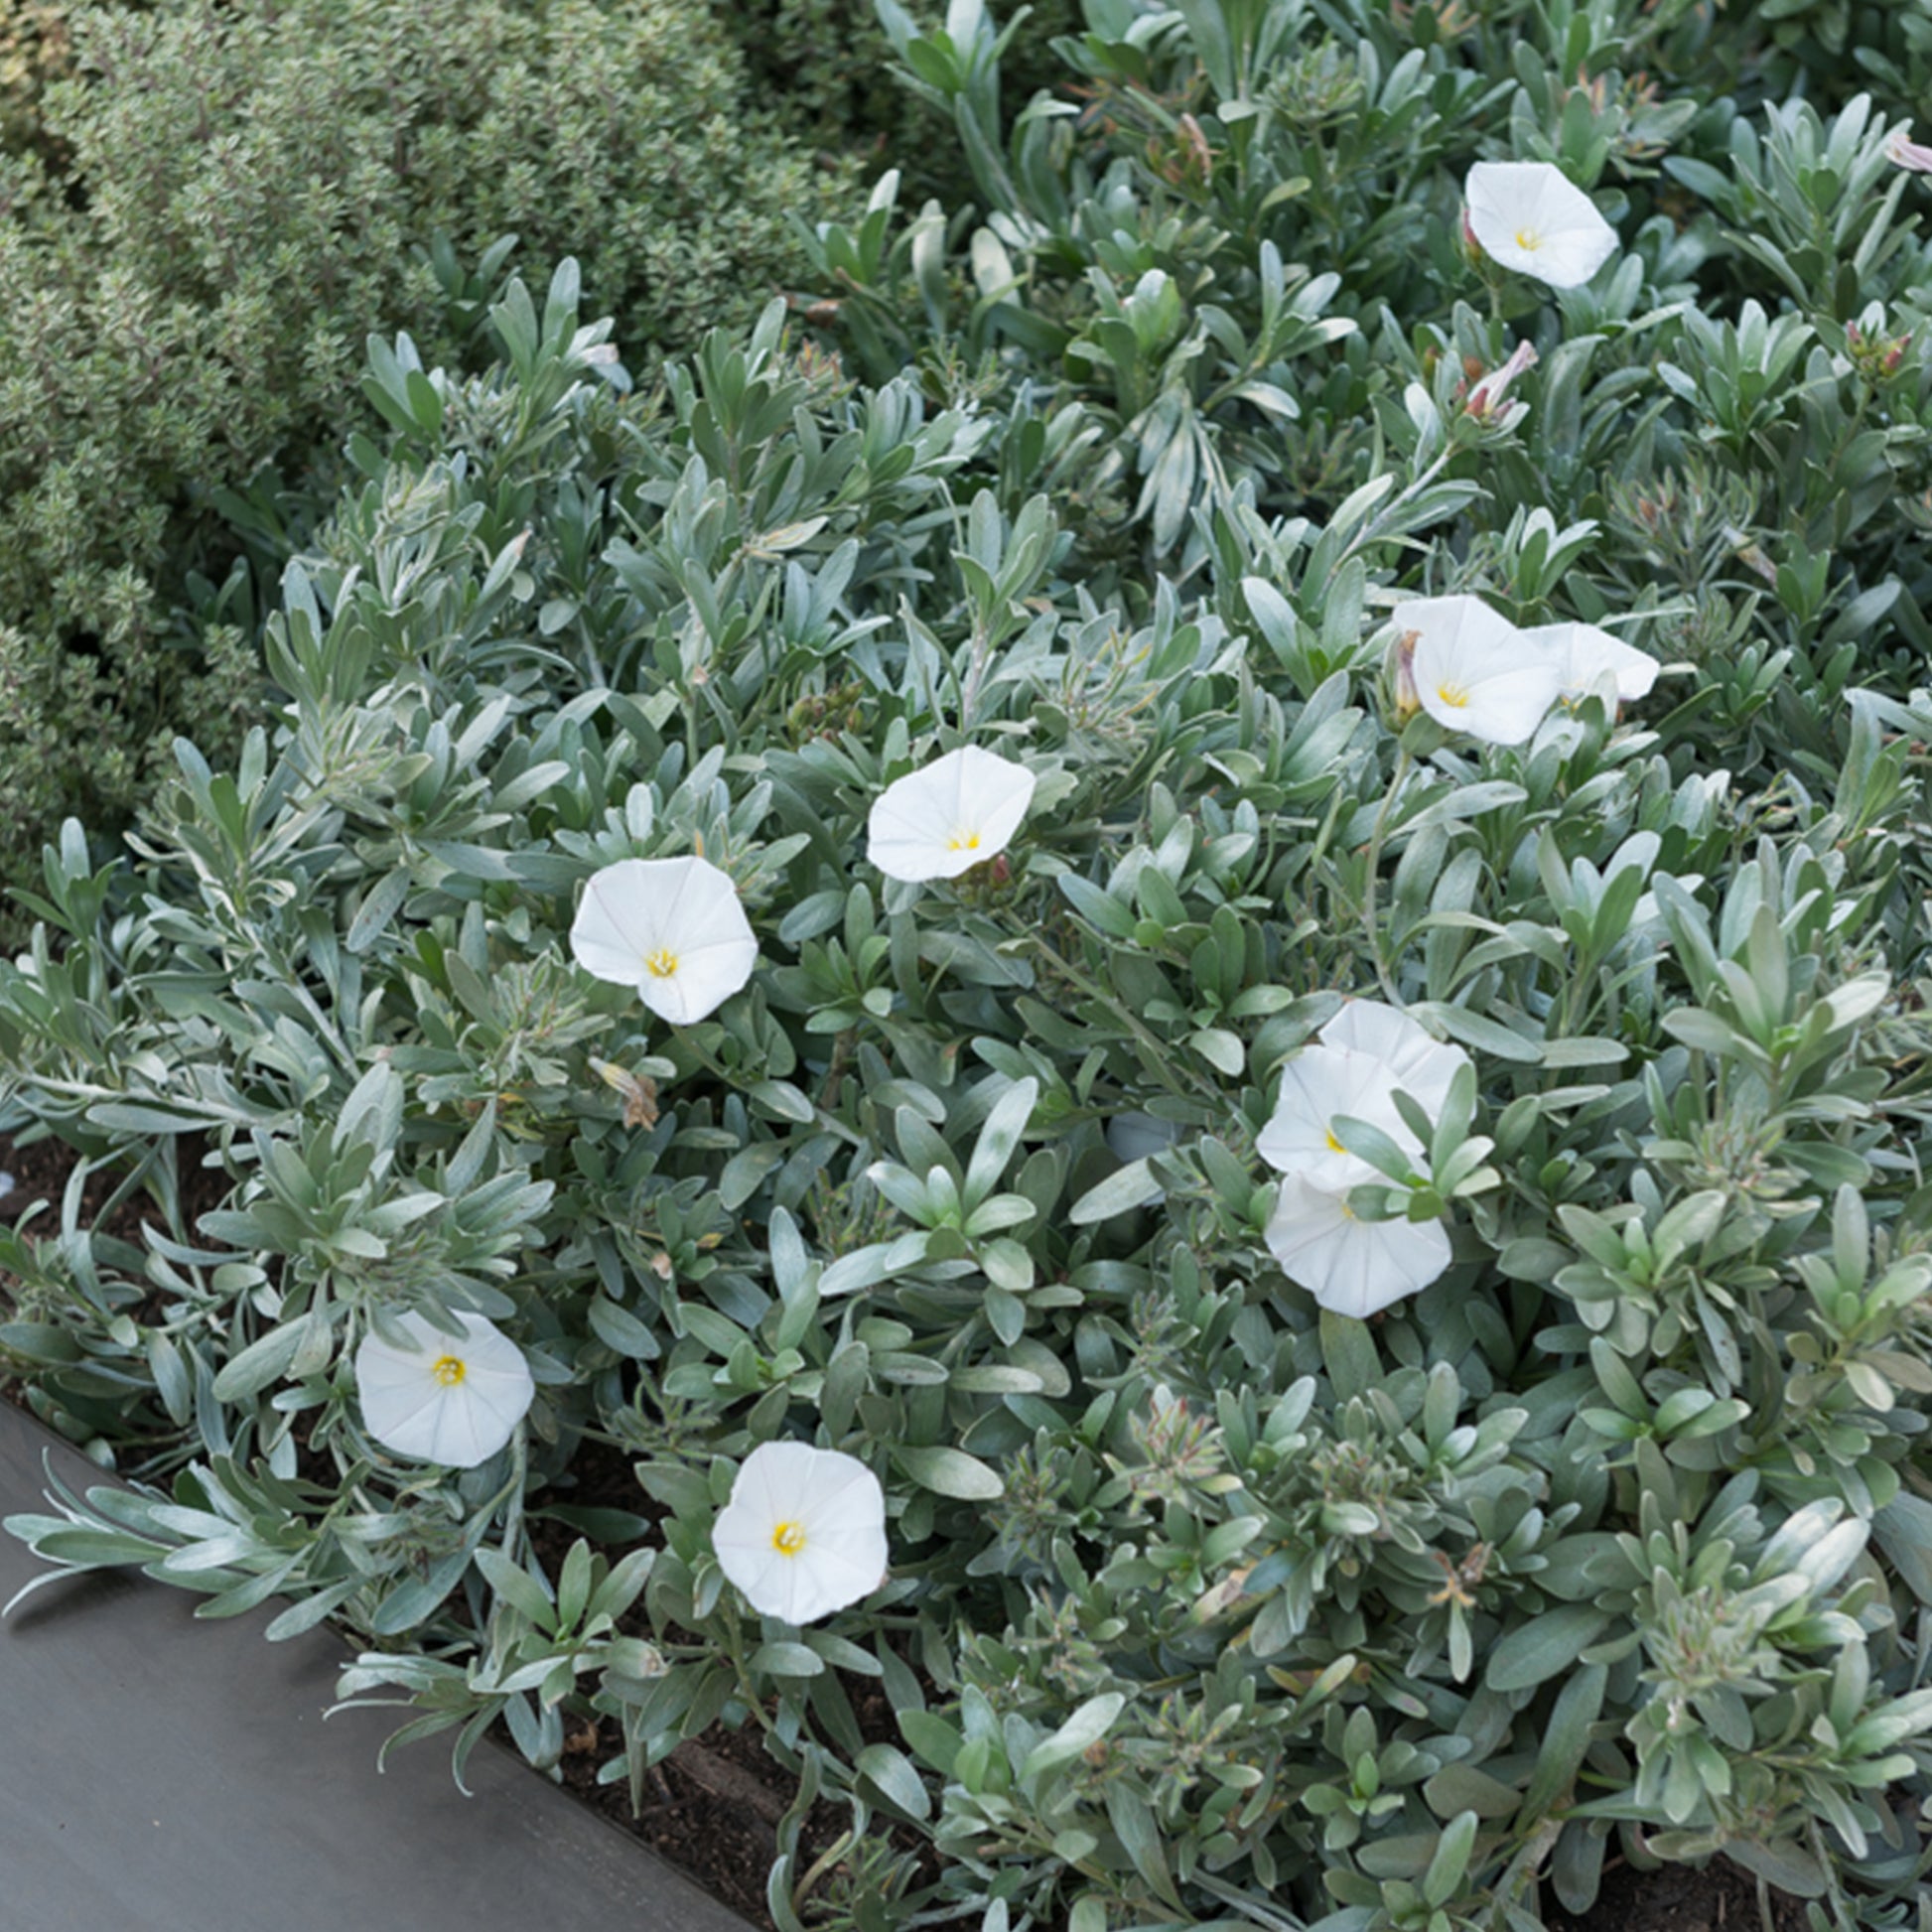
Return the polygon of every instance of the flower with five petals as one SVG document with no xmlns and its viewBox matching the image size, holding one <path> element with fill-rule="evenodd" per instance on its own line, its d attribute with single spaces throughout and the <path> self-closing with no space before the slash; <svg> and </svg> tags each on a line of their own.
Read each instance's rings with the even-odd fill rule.
<svg viewBox="0 0 1932 1932">
<path fill-rule="evenodd" d="M 590 879 L 569 938 L 578 963 L 600 979 L 636 988 L 647 1008 L 673 1025 L 689 1025 L 705 1017 L 748 983 L 758 957 L 758 943 L 730 877 L 700 857 L 623 861 L 603 868 Z"/>
<path fill-rule="evenodd" d="M 800 1625 L 860 1600 L 883 1583 L 889 1562 L 883 1488 L 869 1467 L 851 1455 L 792 1441 L 759 1444 L 741 1465 L 728 1502 L 714 1524 L 713 1545 L 724 1573 L 758 1612 Z"/>
<path fill-rule="evenodd" d="M 895 781 L 874 801 L 869 818 L 868 858 L 890 878 L 916 883 L 953 878 L 1000 854 L 1018 830 L 1032 800 L 1036 780 L 1024 766 L 978 748 L 964 747 Z"/>
<path fill-rule="evenodd" d="M 1587 196 L 1551 163 L 1484 163 L 1473 165 L 1465 181 L 1466 225 L 1485 254 L 1504 267 L 1522 272 L 1560 290 L 1586 285 L 1617 250 L 1618 237 Z"/>
</svg>

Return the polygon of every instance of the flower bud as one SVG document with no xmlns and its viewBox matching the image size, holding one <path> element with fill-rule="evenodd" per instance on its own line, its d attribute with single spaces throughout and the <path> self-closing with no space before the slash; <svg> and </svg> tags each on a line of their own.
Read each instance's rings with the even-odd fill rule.
<svg viewBox="0 0 1932 1932">
<path fill-rule="evenodd" d="M 1482 422 L 1495 414 L 1514 380 L 1538 361 L 1538 355 L 1533 344 L 1525 341 L 1518 344 L 1503 365 L 1480 379 L 1469 392 L 1464 405 L 1465 413 Z"/>
<path fill-rule="evenodd" d="M 1420 633 L 1414 630 L 1406 630 L 1398 633 L 1391 652 L 1390 668 L 1394 686 L 1395 725 L 1400 728 L 1421 709 L 1413 668 L 1415 647 Z"/>
<path fill-rule="evenodd" d="M 1909 125 L 1902 123 L 1887 136 L 1884 146 L 1886 157 L 1895 165 L 1912 172 L 1932 173 L 1932 147 L 1915 143 L 1909 137 Z"/>
</svg>

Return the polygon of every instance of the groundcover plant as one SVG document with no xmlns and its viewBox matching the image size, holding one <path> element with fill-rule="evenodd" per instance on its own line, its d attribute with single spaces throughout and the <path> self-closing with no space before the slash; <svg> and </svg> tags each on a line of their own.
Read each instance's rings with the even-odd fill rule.
<svg viewBox="0 0 1932 1932">
<path fill-rule="evenodd" d="M 1091 0 L 1065 97 L 1001 107 L 994 26 L 965 0 L 934 35 L 885 9 L 914 80 L 953 111 L 984 205 L 899 218 L 890 175 L 860 227 L 816 232 L 839 346 L 788 333 L 783 305 L 635 393 L 565 264 L 541 306 L 512 280 L 488 312 L 502 359 L 488 377 L 426 370 L 407 337 L 372 343 L 368 387 L 392 434 L 348 445 L 359 480 L 287 579 L 263 643 L 283 704 L 220 771 L 185 742 L 125 860 L 69 825 L 21 898 L 44 923 L 0 979 L 8 1122 L 78 1151 L 61 1209 L 0 1238 L 14 1305 L 0 1340 L 36 1411 L 146 1485 L 70 1493 L 11 1526 L 61 1570 L 135 1564 L 232 1613 L 281 1597 L 271 1635 L 335 1617 L 363 1647 L 344 1686 L 467 1754 L 493 1721 L 553 1769 L 574 1712 L 614 1721 L 622 1782 L 718 1722 L 758 1727 L 799 1781 L 766 1896 L 779 1926 L 1510 1928 L 1593 1898 L 1603 1862 L 1726 1858 L 1811 1900 L 1818 1926 L 1921 1924 L 1932 1773 L 1932 1199 L 1919 1174 L 1927 1104 L 1926 288 L 1904 98 L 1931 80 L 1925 35 L 1872 43 L 1873 98 L 1776 95 L 1817 47 L 1691 4 L 1466 8 Z M 1463 233 L 1472 168 L 1558 169 L 1617 237 L 1595 270 L 1536 275 Z M 1590 236 L 1574 198 L 1525 175 L 1524 233 Z M 83 1186 L 148 1203 L 140 1245 L 89 1228 Z M 629 1508 L 572 1486 L 612 1447 L 637 1477 Z M 850 1834 L 801 1856 L 808 1808 L 845 1808 Z"/>
</svg>

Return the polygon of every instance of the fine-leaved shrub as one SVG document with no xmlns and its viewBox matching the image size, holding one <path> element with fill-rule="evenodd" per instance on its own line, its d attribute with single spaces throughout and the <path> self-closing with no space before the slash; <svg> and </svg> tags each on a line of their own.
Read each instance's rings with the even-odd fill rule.
<svg viewBox="0 0 1932 1932">
<path fill-rule="evenodd" d="M 61 47 L 69 75 L 38 93 L 30 127 L 5 126 L 0 171 L 0 862 L 15 876 L 65 811 L 105 829 L 126 813 L 178 730 L 226 747 L 260 706 L 249 585 L 228 575 L 245 538 L 271 567 L 308 518 L 285 492 L 334 488 L 370 327 L 406 327 L 442 361 L 460 355 L 478 309 L 466 273 L 506 233 L 548 260 L 576 250 L 601 306 L 621 318 L 638 366 L 722 318 L 749 318 L 797 272 L 789 215 L 817 209 L 837 174 L 793 154 L 746 90 L 741 63 L 701 0 L 559 0 L 540 9 L 492 1 L 300 0 L 270 10 L 172 0 L 152 8 L 76 7 L 27 50 Z"/>
<path fill-rule="evenodd" d="M 1197 583 L 1101 594 L 1039 484 L 1063 451 L 970 401 L 935 411 L 909 376 L 864 391 L 766 318 L 749 345 L 719 337 L 653 400 L 621 397 L 564 273 L 540 315 L 516 285 L 491 315 L 508 366 L 489 380 L 423 372 L 406 338 L 376 356 L 371 383 L 397 433 L 289 581 L 267 655 L 288 707 L 220 769 L 186 743 L 125 866 L 96 869 L 71 826 L 33 897 L 48 926 L 0 981 L 11 1106 L 152 1207 L 143 1247 L 88 1230 L 73 1186 L 59 1218 L 0 1241 L 18 1303 L 0 1337 L 39 1411 L 74 1437 L 175 1472 L 170 1501 L 70 1495 L 14 1527 L 62 1563 L 136 1563 L 233 1608 L 282 1592 L 282 1633 L 334 1613 L 369 1645 L 346 1689 L 409 1698 L 463 1757 L 492 1720 L 553 1767 L 573 1709 L 619 1723 L 626 1777 L 717 1721 L 759 1725 L 802 1781 L 769 1894 L 780 1924 L 970 1908 L 983 1923 L 1425 1925 L 1434 1909 L 1527 1927 L 1533 1882 L 1583 1905 L 1614 1834 L 1663 1858 L 1724 1852 L 1777 1882 L 1839 1900 L 1916 1883 L 1932 1706 L 1909 1635 L 1932 1602 L 1932 1519 L 1915 1466 L 1932 1380 L 1920 1149 L 1924 691 L 1821 703 L 1801 769 L 1747 752 L 1755 710 L 1731 668 L 1695 671 L 1636 718 L 1588 696 L 1515 752 L 1449 744 L 1428 718 L 1398 731 L 1365 597 L 1449 519 L 1523 614 L 1606 584 L 1592 530 L 1517 516 L 1502 530 L 1419 449 L 1316 526 L 1215 505 Z M 1474 1062 L 1416 1159 L 1363 1139 L 1408 1211 L 1452 1227 L 1449 1272 L 1369 1324 L 1317 1311 L 1268 1252 L 1271 1176 L 1254 1152 L 1280 1070 L 1352 994 L 1380 983 Z M 864 1605 L 804 1631 L 746 1614 L 708 1543 L 738 1460 L 784 1436 L 862 1456 L 886 1482 L 893 1570 Z M 566 937 L 582 883 L 615 861 L 696 853 L 732 878 L 763 952 L 750 987 L 708 1019 L 672 1029 L 574 964 Z M 510 1449 L 467 1474 L 396 1461 L 364 1433 L 351 1361 L 379 1311 L 483 1312 L 521 1345 L 540 1394 Z M 966 736 L 1027 760 L 1039 792 L 1013 852 L 948 889 L 884 882 L 862 857 L 870 800 L 929 745 Z M 619 1444 L 638 1470 L 636 1511 L 573 1511 L 572 1463 L 592 1440 Z M 1527 419 L 1454 410 L 1443 392 L 1441 445 L 1487 475 Z M 838 1873 L 793 1858 L 808 1806 L 846 1802 L 859 1842 Z M 191 1223 L 179 1204 L 188 1160 L 218 1174 L 224 1204 Z M 895 1728 L 860 1728 L 844 1674 L 882 1679 Z M 923 1823 L 945 1858 L 937 1884 L 883 1826 Z M 1134 1159 L 1115 1152 L 1122 1114 L 1166 1124 Z M 534 1538 L 578 1542 L 553 1573 Z"/>
</svg>

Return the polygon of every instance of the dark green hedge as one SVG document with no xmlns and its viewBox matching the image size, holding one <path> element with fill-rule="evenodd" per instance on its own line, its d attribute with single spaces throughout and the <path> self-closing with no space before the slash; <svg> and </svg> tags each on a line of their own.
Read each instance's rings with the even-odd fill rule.
<svg viewBox="0 0 1932 1932">
<path fill-rule="evenodd" d="M 34 22 L 0 132 L 0 873 L 14 879 L 63 813 L 109 825 L 123 817 L 176 731 L 221 745 L 257 704 L 249 600 L 240 580 L 216 597 L 239 551 L 220 491 L 254 486 L 248 524 L 271 571 L 283 523 L 302 525 L 301 494 L 339 482 L 341 443 L 364 416 L 356 384 L 370 328 L 409 329 L 430 360 L 460 359 L 477 310 L 431 272 L 425 247 L 440 230 L 469 269 L 496 236 L 517 233 L 521 257 L 579 256 L 596 310 L 615 314 L 633 364 L 752 314 L 799 273 L 790 213 L 821 213 L 842 173 L 795 151 L 750 85 L 738 52 L 701 0 L 289 0 L 238 9 L 210 0 L 169 0 L 149 10 L 100 5 Z"/>
</svg>

